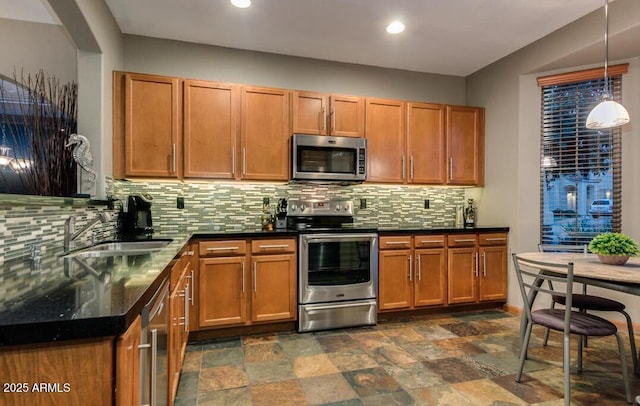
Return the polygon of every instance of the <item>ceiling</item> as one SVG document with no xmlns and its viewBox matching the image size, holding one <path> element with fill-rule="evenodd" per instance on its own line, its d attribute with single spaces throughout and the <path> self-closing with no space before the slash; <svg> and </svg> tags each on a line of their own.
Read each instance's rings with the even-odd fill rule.
<svg viewBox="0 0 640 406">
<path fill-rule="evenodd" d="M 603 6 L 603 0 L 294 0 L 254 0 L 250 8 L 238 9 L 225 0 L 105 0 L 123 33 L 335 61 L 459 76 L 466 76 Z M 0 0 L 0 17 L 58 23 L 46 0 Z M 385 26 L 394 19 L 403 20 L 407 30 L 397 35 L 386 34 Z"/>
</svg>

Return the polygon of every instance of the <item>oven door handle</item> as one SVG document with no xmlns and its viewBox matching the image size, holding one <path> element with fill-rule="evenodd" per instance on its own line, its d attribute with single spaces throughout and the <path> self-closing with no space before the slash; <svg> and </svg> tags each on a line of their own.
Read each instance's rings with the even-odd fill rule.
<svg viewBox="0 0 640 406">
<path fill-rule="evenodd" d="M 365 307 L 370 307 L 375 304 L 373 303 L 375 302 L 369 302 L 365 303 L 357 303 L 339 304 L 320 306 L 316 306 L 309 308 L 305 306 L 304 308 L 305 312 L 310 312 L 318 310 L 329 310 L 339 308 Z"/>
<path fill-rule="evenodd" d="M 377 234 L 348 234 L 338 234 L 329 236 L 325 235 L 320 236 L 318 235 L 308 235 L 303 236 L 303 240 L 308 244 L 315 243 L 321 243 L 341 241 L 341 242 L 352 241 L 360 241 L 364 240 L 368 241 L 372 241 L 377 239 Z"/>
</svg>

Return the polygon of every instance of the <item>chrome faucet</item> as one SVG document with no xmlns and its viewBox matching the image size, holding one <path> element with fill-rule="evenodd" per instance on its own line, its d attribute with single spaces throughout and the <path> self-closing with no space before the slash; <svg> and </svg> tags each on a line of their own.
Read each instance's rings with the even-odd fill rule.
<svg viewBox="0 0 640 406">
<path fill-rule="evenodd" d="M 75 240 L 95 224 L 99 221 L 106 224 L 110 219 L 110 215 L 106 212 L 100 212 L 96 217 L 91 220 L 83 227 L 77 231 L 75 229 L 75 223 L 76 217 L 71 215 L 65 222 L 64 229 L 64 251 L 67 252 L 71 250 L 75 247 Z"/>
</svg>

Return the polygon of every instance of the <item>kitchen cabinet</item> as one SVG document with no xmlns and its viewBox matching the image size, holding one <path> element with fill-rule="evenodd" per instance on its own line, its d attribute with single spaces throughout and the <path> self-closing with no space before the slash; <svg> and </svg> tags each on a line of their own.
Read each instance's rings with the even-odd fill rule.
<svg viewBox="0 0 640 406">
<path fill-rule="evenodd" d="M 179 95 L 179 80 L 173 77 L 119 72 L 114 72 L 114 176 L 119 178 L 126 177 L 148 177 L 181 178 L 182 148 L 180 128 Z"/>
<path fill-rule="evenodd" d="M 241 123 L 240 128 L 241 150 L 241 179 L 254 180 L 281 180 L 285 181 L 289 179 L 290 163 L 290 92 L 282 89 L 251 87 L 241 87 Z"/>
<path fill-rule="evenodd" d="M 92 339 L 82 339 L 38 344 L 5 346 L 0 348 L 0 379 L 4 385 L 10 385 L 7 390 L 0 391 L 0 405 L 31 406 L 52 405 L 56 406 L 79 405 L 100 405 L 109 406 L 113 405 L 114 363 L 115 356 L 114 337 L 104 337 Z M 47 385 L 44 389 L 40 384 Z"/>
<path fill-rule="evenodd" d="M 172 405 L 177 392 L 178 383 L 187 343 L 189 330 L 189 323 L 190 285 L 190 261 L 189 250 L 184 250 L 180 257 L 171 270 L 171 278 L 169 308 L 169 317 L 168 356 L 168 404 Z"/>
<path fill-rule="evenodd" d="M 448 236 L 448 304 L 471 303 L 489 301 L 506 300 L 507 294 L 507 233 L 488 233 L 486 234 L 460 234 Z"/>
<path fill-rule="evenodd" d="M 116 376 L 115 389 L 116 405 L 121 406 L 132 406 L 140 404 L 140 351 L 139 347 L 141 343 L 141 317 L 138 316 L 123 335 L 117 339 L 116 348 Z"/>
<path fill-rule="evenodd" d="M 446 106 L 446 113 L 447 184 L 456 185 L 465 185 L 482 186 L 484 182 L 484 109 L 476 107 L 454 106 Z"/>
<path fill-rule="evenodd" d="M 409 163 L 405 162 L 407 175 L 405 179 L 406 183 L 427 184 L 444 184 L 446 180 L 445 135 L 445 106 L 437 104 L 417 103 L 412 102 L 407 104 L 406 149 L 406 154 Z"/>
<path fill-rule="evenodd" d="M 185 80 L 183 84 L 183 104 L 184 178 L 201 178 L 232 179 L 236 178 L 236 168 L 238 160 L 237 154 L 240 88 L 234 85 L 205 81 Z"/>
<path fill-rule="evenodd" d="M 292 94 L 292 133 L 360 137 L 364 137 L 364 119 L 365 115 L 364 98 L 356 96 L 334 95 L 313 92 L 295 91 Z"/>
<path fill-rule="evenodd" d="M 372 182 L 395 183 L 403 183 L 406 177 L 405 158 L 406 160 L 405 125 L 406 105 L 404 101 L 387 99 L 367 98 L 365 104 L 366 117 L 365 134 L 367 141 L 367 181 Z"/>
<path fill-rule="evenodd" d="M 296 240 L 292 238 L 276 239 L 224 240 L 201 241 L 199 245 L 199 272 L 198 286 L 199 298 L 198 305 L 200 329 L 239 325 L 249 325 L 254 323 L 295 320 L 297 316 L 296 309 L 297 302 L 296 297 L 297 276 L 296 255 Z"/>
<path fill-rule="evenodd" d="M 379 310 L 413 309 L 422 307 L 446 304 L 446 255 L 445 240 L 443 235 L 408 235 L 404 236 L 386 236 L 380 237 L 379 267 Z"/>
</svg>

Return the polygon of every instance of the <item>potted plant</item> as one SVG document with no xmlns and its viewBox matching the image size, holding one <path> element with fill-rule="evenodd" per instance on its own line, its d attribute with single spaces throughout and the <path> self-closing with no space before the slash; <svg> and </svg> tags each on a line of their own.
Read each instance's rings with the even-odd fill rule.
<svg viewBox="0 0 640 406">
<path fill-rule="evenodd" d="M 621 233 L 608 232 L 597 235 L 589 244 L 589 250 L 594 253 L 597 254 L 601 262 L 606 264 L 621 265 L 625 264 L 630 256 L 638 255 L 639 252 L 638 245 L 631 237 Z"/>
</svg>

